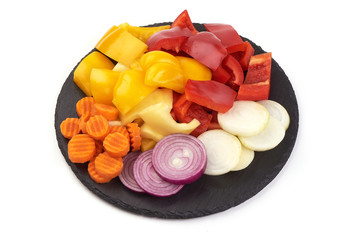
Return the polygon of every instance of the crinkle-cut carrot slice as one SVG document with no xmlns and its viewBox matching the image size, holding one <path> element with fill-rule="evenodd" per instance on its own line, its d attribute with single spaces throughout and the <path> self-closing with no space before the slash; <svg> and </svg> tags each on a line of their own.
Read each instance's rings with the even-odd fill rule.
<svg viewBox="0 0 360 240">
<path fill-rule="evenodd" d="M 111 181 L 113 179 L 111 178 L 106 178 L 98 174 L 95 169 L 95 158 L 91 160 L 90 161 L 88 165 L 88 172 L 92 180 L 96 182 L 97 183 L 107 183 Z"/>
<path fill-rule="evenodd" d="M 82 115 L 87 115 L 92 116 L 96 114 L 96 110 L 94 105 L 95 103 L 94 99 L 91 97 L 85 97 L 81 99 L 76 103 L 76 110 L 79 117 L 84 116 Z"/>
<path fill-rule="evenodd" d="M 81 132 L 85 134 L 87 134 L 86 128 L 86 124 L 90 117 L 90 114 L 83 114 L 79 119 L 79 127 Z"/>
<path fill-rule="evenodd" d="M 95 156 L 97 156 L 99 154 L 104 152 L 103 142 L 99 140 L 95 140 L 95 144 L 96 150 Z"/>
<path fill-rule="evenodd" d="M 70 139 L 77 134 L 81 133 L 80 132 L 79 119 L 77 118 L 67 118 L 61 123 L 60 128 L 61 132 L 64 137 Z"/>
<path fill-rule="evenodd" d="M 104 138 L 103 145 L 105 150 L 110 156 L 115 157 L 122 157 L 126 155 L 130 150 L 130 144 L 129 140 L 127 136 L 119 132 L 114 132 L 109 134 Z"/>
<path fill-rule="evenodd" d="M 94 139 L 92 139 L 89 135 L 85 134 L 78 134 L 73 137 L 72 137 L 68 143 L 68 156 L 71 162 L 76 163 L 84 163 L 90 161 L 94 156 L 96 152 L 96 148 Z"/>
<path fill-rule="evenodd" d="M 86 130 L 88 134 L 96 140 L 103 140 L 109 132 L 110 131 L 110 127 L 106 118 L 105 118 L 101 115 L 96 115 L 91 117 L 90 118 L 86 124 Z"/>
<path fill-rule="evenodd" d="M 118 119 L 119 113 L 118 109 L 116 107 L 109 105 L 97 103 L 95 103 L 94 106 L 97 114 L 99 114 L 103 116 L 109 121 L 114 121 Z"/>
<path fill-rule="evenodd" d="M 105 178 L 113 178 L 119 175 L 121 172 L 123 168 L 123 162 L 122 158 L 116 158 L 112 157 L 109 155 L 104 153 L 100 153 L 95 159 L 95 171 L 101 176 Z"/>
<path fill-rule="evenodd" d="M 130 139 L 131 151 L 136 151 L 140 150 L 141 144 L 140 128 L 137 123 L 133 123 L 129 123 L 126 125 L 129 133 Z"/>
<path fill-rule="evenodd" d="M 110 130 L 110 133 L 118 132 L 127 137 L 130 142 L 130 138 L 129 133 L 126 127 L 122 126 L 112 126 Z"/>
</svg>

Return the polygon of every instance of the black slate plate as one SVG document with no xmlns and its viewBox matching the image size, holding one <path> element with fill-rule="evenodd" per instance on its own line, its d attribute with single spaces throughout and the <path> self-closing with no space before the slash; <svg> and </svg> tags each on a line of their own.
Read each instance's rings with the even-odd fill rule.
<svg viewBox="0 0 360 240">
<path fill-rule="evenodd" d="M 281 170 L 287 161 L 293 149 L 297 136 L 299 115 L 297 101 L 294 91 L 288 78 L 277 62 L 273 58 L 272 62 L 271 85 L 270 99 L 277 101 L 286 108 L 291 118 L 291 122 L 284 139 L 275 149 L 264 152 L 256 152 L 254 160 L 249 167 L 244 170 L 230 173 L 220 176 L 203 176 L 195 182 L 186 186 L 177 194 L 169 197 L 163 198 L 151 196 L 146 194 L 133 192 L 122 185 L 118 178 L 113 179 L 110 183 L 104 184 L 97 184 L 92 181 L 87 172 L 87 164 L 74 164 L 69 161 L 67 154 L 67 146 L 68 140 L 62 136 L 59 127 L 62 121 L 68 117 L 77 117 L 75 106 L 76 102 L 85 95 L 73 82 L 73 70 L 68 77 L 65 82 L 58 97 L 55 113 L 55 127 L 59 147 L 66 161 L 79 180 L 91 191 L 104 200 L 117 207 L 134 213 L 152 217 L 182 219 L 199 217 L 208 215 L 223 211 L 242 203 L 255 195 L 273 180 Z M 250 42 L 255 50 L 255 54 L 263 53 L 264 51 L 257 45 L 245 38 L 243 39 Z M 200 31 L 205 31 L 203 25 L 194 23 L 195 27 Z M 170 23 L 162 23 L 160 24 L 154 24 L 149 26 L 168 24 Z"/>
</svg>

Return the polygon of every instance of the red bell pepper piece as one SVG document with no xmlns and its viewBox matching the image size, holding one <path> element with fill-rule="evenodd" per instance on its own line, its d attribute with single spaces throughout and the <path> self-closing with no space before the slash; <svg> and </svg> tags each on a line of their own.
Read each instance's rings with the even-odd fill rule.
<svg viewBox="0 0 360 240">
<path fill-rule="evenodd" d="M 183 44 L 181 48 L 183 51 L 212 70 L 215 71 L 223 61 L 227 54 L 227 50 L 222 44 L 220 40 L 212 33 L 208 32 L 201 32 L 189 37 Z"/>
<path fill-rule="evenodd" d="M 218 121 L 218 116 L 217 118 L 218 112 L 214 111 L 212 111 L 212 118 L 208 127 L 208 130 L 217 129 L 221 129 L 221 127 Z"/>
<path fill-rule="evenodd" d="M 248 70 L 243 84 L 241 85 L 237 96 L 237 100 L 264 100 L 269 98 L 270 91 L 271 71 L 271 53 L 265 53 L 257 55 L 251 57 Z"/>
<path fill-rule="evenodd" d="M 180 50 L 182 45 L 189 37 L 193 35 L 193 33 L 187 28 L 174 27 L 174 28 L 169 29 L 160 31 L 154 34 L 147 40 L 146 44 L 148 45 L 148 49 L 149 51 L 160 50 L 169 50 L 174 51 L 178 53 Z"/>
<path fill-rule="evenodd" d="M 212 118 L 212 114 L 210 114 L 201 106 L 197 104 L 187 100 L 185 94 L 182 94 L 177 100 L 174 104 L 173 107 L 172 111 L 173 111 L 177 120 L 182 123 L 187 123 L 191 122 L 194 118 L 198 120 L 200 124 L 197 128 L 192 131 L 191 134 L 192 135 L 196 137 L 207 130 Z"/>
<path fill-rule="evenodd" d="M 255 51 L 254 50 L 254 49 L 248 41 L 246 41 L 238 45 L 235 45 L 231 47 L 227 48 L 228 53 L 230 54 L 238 60 L 243 70 L 246 71 L 248 68 L 249 63 L 251 56 L 253 56 Z"/>
<path fill-rule="evenodd" d="M 171 28 L 178 26 L 181 28 L 187 28 L 194 34 L 196 34 L 198 32 L 195 28 L 191 20 L 187 11 L 188 10 L 184 10 L 174 21 L 171 26 Z"/>
<path fill-rule="evenodd" d="M 187 100 L 185 94 L 183 94 L 179 96 L 173 104 L 173 108 L 172 110 L 175 114 L 176 115 L 176 119 L 181 122 L 184 122 L 186 112 L 187 112 L 189 108 L 192 103 L 192 102 Z"/>
<path fill-rule="evenodd" d="M 239 100 L 249 100 L 254 101 L 265 100 L 269 98 L 270 90 L 270 80 L 268 80 L 268 81 L 241 85 L 239 89 L 238 94 L 236 99 Z"/>
<path fill-rule="evenodd" d="M 231 25 L 225 24 L 204 24 L 205 28 L 210 32 L 214 33 L 221 41 L 225 48 L 228 48 L 233 46 L 238 45 L 244 41 L 242 39 L 237 32 Z"/>
<path fill-rule="evenodd" d="M 221 83 L 225 83 L 224 84 L 230 80 L 231 76 L 227 71 L 227 70 L 224 69 L 222 65 L 221 65 L 214 71 L 212 71 L 212 79 Z"/>
<path fill-rule="evenodd" d="M 238 91 L 239 88 L 242 83 L 243 83 L 244 79 L 244 74 L 242 68 L 240 64 L 232 55 L 228 55 L 224 60 L 222 64 L 225 70 L 226 70 L 230 73 L 231 77 L 231 78 L 225 83 L 236 91 Z"/>
<path fill-rule="evenodd" d="M 271 65 L 272 55 L 270 51 L 269 53 L 265 53 L 253 56 L 250 59 L 248 70 L 245 78 L 244 83 L 251 84 L 249 83 L 254 83 L 263 82 L 269 80 L 270 80 L 271 74 Z"/>
<path fill-rule="evenodd" d="M 185 91 L 186 99 L 193 102 L 210 109 L 223 113 L 228 111 L 233 105 L 237 93 L 232 89 L 226 85 L 213 80 L 207 81 L 200 81 L 188 80 L 185 86 Z"/>
</svg>

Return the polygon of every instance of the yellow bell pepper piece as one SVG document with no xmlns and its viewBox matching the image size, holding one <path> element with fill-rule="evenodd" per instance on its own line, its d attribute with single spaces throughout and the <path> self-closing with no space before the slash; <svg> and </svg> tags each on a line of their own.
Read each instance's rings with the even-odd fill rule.
<svg viewBox="0 0 360 240">
<path fill-rule="evenodd" d="M 198 61 L 192 58 L 180 56 L 176 56 L 176 58 L 179 62 L 183 70 L 186 77 L 186 82 L 188 79 L 200 81 L 204 81 L 211 80 L 212 78 L 212 73 L 210 69 Z"/>
<path fill-rule="evenodd" d="M 146 122 L 142 125 L 142 129 L 148 125 L 148 137 L 146 138 L 150 138 L 157 142 L 161 138 L 174 133 L 182 133 L 187 134 L 191 133 L 194 129 L 200 125 L 200 123 L 197 119 L 193 119 L 190 123 L 177 123 L 173 118 L 167 106 L 163 103 L 159 103 L 149 107 L 140 113 L 139 112 L 139 116 Z M 152 130 L 152 133 L 149 131 Z"/>
<path fill-rule="evenodd" d="M 142 138 L 141 141 L 141 151 L 143 152 L 154 148 L 157 142 L 151 139 L 146 138 Z"/>
<path fill-rule="evenodd" d="M 169 53 L 162 51 L 152 51 L 145 53 L 140 59 L 140 61 L 139 61 L 143 69 L 146 70 L 156 63 L 168 63 L 178 67 L 178 68 L 182 68 L 181 67 L 179 60 L 174 56 Z"/>
<path fill-rule="evenodd" d="M 170 25 L 166 25 L 153 27 L 139 27 L 130 25 L 127 23 L 123 23 L 118 26 L 124 29 L 125 29 L 140 40 L 144 42 L 145 42 L 154 34 L 162 30 L 169 29 L 170 27 Z"/>
<path fill-rule="evenodd" d="M 114 87 L 118 80 L 121 72 L 117 72 L 112 70 L 106 69 L 101 69 L 95 68 L 91 70 L 90 79 L 90 84 L 92 95 L 96 103 L 100 103 L 110 105 L 112 105 L 113 95 L 113 91 Z"/>
<path fill-rule="evenodd" d="M 126 70 L 121 72 L 118 80 L 114 88 L 113 97 L 112 101 L 119 111 L 123 115 L 130 111 L 134 107 L 142 100 L 154 91 L 157 87 L 148 86 L 144 84 L 144 75 L 143 71 L 132 70 Z"/>
<path fill-rule="evenodd" d="M 164 135 L 155 129 L 153 128 L 148 124 L 144 123 L 140 128 L 141 138 L 144 139 L 150 139 L 155 142 L 161 141 L 160 140 L 164 137 L 165 137 Z"/>
<path fill-rule="evenodd" d="M 85 57 L 79 64 L 76 68 L 74 72 L 74 76 L 73 78 L 76 85 L 88 96 L 92 96 L 90 84 L 90 75 L 93 68 L 113 69 L 114 65 L 113 62 L 101 53 L 96 51 L 94 51 Z"/>
<path fill-rule="evenodd" d="M 97 44 L 95 48 L 104 54 L 112 59 L 125 65 L 129 67 L 132 62 L 136 59 L 140 57 L 147 49 L 147 45 L 127 31 L 119 27 L 114 30 L 109 29 L 109 33 L 100 40 Z"/>
<path fill-rule="evenodd" d="M 121 63 L 117 62 L 119 63 L 116 63 L 116 64 L 112 70 L 115 71 L 120 72 L 126 70 L 127 70 L 130 68 L 126 66 Z"/>
<path fill-rule="evenodd" d="M 173 95 L 172 90 L 168 89 L 157 89 L 149 95 L 140 102 L 133 108 L 128 112 L 126 114 L 122 114 L 120 115 L 120 119 L 124 125 L 133 121 L 138 118 L 139 118 L 139 113 L 140 113 L 147 108 L 153 105 L 160 103 L 162 103 L 166 105 L 169 113 L 172 108 L 173 104 Z"/>
<path fill-rule="evenodd" d="M 149 86 L 159 87 L 163 87 L 174 90 L 175 91 L 179 93 L 184 93 L 184 91 L 186 80 L 182 70 L 179 67 L 169 63 L 163 62 L 159 63 L 154 64 L 146 70 L 145 79 L 145 84 Z"/>
</svg>

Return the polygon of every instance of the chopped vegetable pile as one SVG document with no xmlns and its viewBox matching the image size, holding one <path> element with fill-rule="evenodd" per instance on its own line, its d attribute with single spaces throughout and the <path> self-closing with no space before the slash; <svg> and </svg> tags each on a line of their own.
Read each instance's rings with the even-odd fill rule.
<svg viewBox="0 0 360 240">
<path fill-rule="evenodd" d="M 74 83 L 87 95 L 76 103 L 77 118 L 67 118 L 60 125 L 61 134 L 68 139 L 68 156 L 71 162 L 78 164 L 88 164 L 89 177 L 96 183 L 107 183 L 117 177 L 125 187 L 133 191 L 163 197 L 175 194 L 187 184 L 197 181 L 203 174 L 216 176 L 244 169 L 250 165 L 257 151 L 265 151 L 275 148 L 283 139 L 291 121 L 285 108 L 275 101 L 269 100 L 271 77 L 272 53 L 254 54 L 254 49 L 248 41 L 244 41 L 232 26 L 227 24 L 204 24 L 207 31 L 198 32 L 185 9 L 172 24 L 155 27 L 136 27 L 125 23 L 111 27 L 97 43 L 94 50 L 81 61 L 74 71 Z"/>
</svg>

